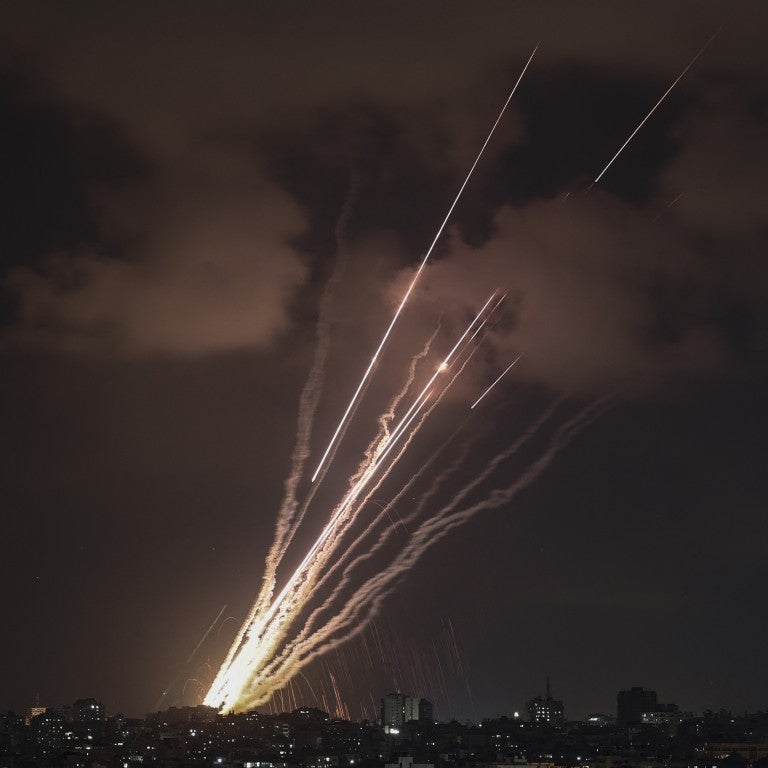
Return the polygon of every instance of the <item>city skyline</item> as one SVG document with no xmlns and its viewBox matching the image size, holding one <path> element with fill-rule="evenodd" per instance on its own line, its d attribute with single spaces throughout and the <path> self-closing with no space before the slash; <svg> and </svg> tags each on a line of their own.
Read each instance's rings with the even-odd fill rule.
<svg viewBox="0 0 768 768">
<path fill-rule="evenodd" d="M 509 711 L 491 714 L 484 713 L 476 720 L 465 719 L 464 725 L 479 725 L 488 720 L 508 719 L 547 729 L 561 729 L 571 722 L 578 722 L 623 728 L 667 726 L 672 723 L 726 713 L 741 717 L 764 714 L 762 710 L 755 712 L 733 713 L 725 706 L 700 712 L 684 711 L 675 702 L 661 702 L 657 690 L 636 686 L 618 690 L 610 706 L 576 717 L 567 717 L 567 711 L 562 700 L 555 697 L 548 677 L 543 692 L 533 696 L 529 693 L 524 704 L 517 709 L 516 702 Z M 108 711 L 101 699 L 91 696 L 79 698 L 71 703 L 43 704 L 38 695 L 33 705 L 17 713 L 25 716 L 27 726 L 31 718 L 47 713 L 56 713 L 69 722 L 102 722 L 113 717 L 150 718 L 173 712 L 176 718 L 220 715 L 216 708 L 201 704 L 176 703 L 139 715 Z M 412 691 L 391 691 L 378 697 L 378 710 L 372 718 L 365 717 L 361 720 L 382 726 L 385 734 L 398 735 L 398 730 L 411 722 L 441 723 L 460 722 L 456 717 L 440 717 L 434 710 L 433 702 Z M 359 722 L 354 718 L 348 718 L 305 702 L 294 702 L 291 707 L 282 709 L 273 705 L 263 712 L 258 708 L 234 714 L 263 714 L 273 717 L 310 711 L 323 713 L 327 718 Z M 557 716 L 550 716 L 552 706 Z"/>
<path fill-rule="evenodd" d="M 768 761 L 768 712 L 734 715 L 723 710 L 695 716 L 670 710 L 639 713 L 641 718 L 620 719 L 620 712 L 630 701 L 622 693 L 638 701 L 656 692 L 635 689 L 619 693 L 617 719 L 595 714 L 583 722 L 543 721 L 527 722 L 516 716 L 484 719 L 482 723 L 432 722 L 429 702 L 421 700 L 414 718 L 403 721 L 409 698 L 388 693 L 381 701 L 381 718 L 374 722 L 357 723 L 333 718 L 321 710 L 307 707 L 275 714 L 248 712 L 224 714 L 204 705 L 169 709 L 139 718 L 106 715 L 95 699 L 79 700 L 68 710 L 32 712 L 26 719 L 11 713 L 0 713 L 0 760 L 10 765 L 63 765 L 90 768 L 107 765 L 129 766 L 133 763 L 168 766 L 227 766 L 233 768 L 321 768 L 361 765 L 373 768 L 434 768 L 440 766 L 543 768 L 610 768 L 615 765 L 637 768 L 650 764 L 676 768 L 694 768 L 703 762 L 712 768 L 763 768 Z"/>
</svg>

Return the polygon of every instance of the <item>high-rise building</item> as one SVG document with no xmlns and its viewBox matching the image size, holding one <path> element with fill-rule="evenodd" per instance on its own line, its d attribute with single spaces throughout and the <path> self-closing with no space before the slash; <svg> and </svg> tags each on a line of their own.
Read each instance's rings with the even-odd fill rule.
<svg viewBox="0 0 768 768">
<path fill-rule="evenodd" d="M 392 728 L 399 729 L 406 723 L 412 721 L 431 721 L 433 717 L 433 706 L 428 700 L 399 693 L 390 693 L 381 699 L 381 723 L 387 732 Z"/>
<path fill-rule="evenodd" d="M 72 704 L 72 718 L 73 722 L 92 722 L 103 721 L 105 718 L 105 709 L 103 704 L 92 698 L 79 699 Z"/>
<path fill-rule="evenodd" d="M 432 702 L 422 697 L 419 701 L 419 716 L 418 718 L 420 722 L 433 722 L 434 718 L 434 711 Z"/>
<path fill-rule="evenodd" d="M 58 749 L 61 745 L 65 728 L 65 724 L 63 716 L 59 713 L 52 710 L 48 710 L 40 714 L 35 715 L 31 720 L 30 725 L 30 732 L 33 740 L 38 746 L 44 750 L 53 750 Z"/>
<path fill-rule="evenodd" d="M 46 713 L 47 707 L 40 705 L 40 696 L 38 692 L 35 700 L 35 704 L 29 708 L 25 720 L 26 725 L 29 725 L 33 717 Z"/>
<path fill-rule="evenodd" d="M 381 722 L 386 731 L 391 728 L 398 729 L 404 725 L 405 703 L 406 695 L 399 693 L 390 693 L 381 699 Z"/>
<path fill-rule="evenodd" d="M 44 714 L 47 710 L 48 707 L 42 706 L 38 705 L 30 707 L 27 712 L 25 719 L 25 724 L 28 725 L 30 724 L 32 719 L 38 715 Z"/>
<path fill-rule="evenodd" d="M 419 707 L 420 699 L 408 696 L 405 696 L 403 718 L 404 723 L 412 721 L 417 721 L 420 719 L 419 712 Z"/>
<path fill-rule="evenodd" d="M 562 700 L 558 700 L 552 697 L 549 675 L 546 680 L 546 692 L 544 697 L 537 696 L 526 704 L 529 722 L 539 725 L 548 725 L 552 726 L 561 724 L 565 721 L 564 706 Z"/>
<path fill-rule="evenodd" d="M 657 692 L 653 690 L 647 690 L 640 687 L 632 687 L 631 689 L 619 691 L 617 695 L 617 723 L 622 726 L 641 724 L 643 712 L 653 712 L 659 710 Z"/>
</svg>

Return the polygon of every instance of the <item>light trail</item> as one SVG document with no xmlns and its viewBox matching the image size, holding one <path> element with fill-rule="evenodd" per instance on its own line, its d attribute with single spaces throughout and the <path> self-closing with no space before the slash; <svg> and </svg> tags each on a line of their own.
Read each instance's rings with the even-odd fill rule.
<svg viewBox="0 0 768 768">
<path fill-rule="evenodd" d="M 384 441 L 379 453 L 347 495 L 334 515 L 272 605 L 263 619 L 264 624 L 269 621 L 301 572 L 331 533 L 335 524 L 354 501 L 372 475 L 378 468 L 426 402 L 431 388 L 438 376 L 447 370 L 453 357 L 463 341 L 481 317 L 496 294 L 494 293 L 488 299 L 439 366 L 402 418 L 395 430 Z"/>
<path fill-rule="evenodd" d="M 432 375 L 423 389 L 416 397 L 393 431 L 382 440 L 367 466 L 336 509 L 323 530 L 270 606 L 256 616 L 251 612 L 249 624 L 241 630 L 205 699 L 205 703 L 211 706 L 232 706 L 254 673 L 259 669 L 303 604 L 304 593 L 313 583 L 320 568 L 324 565 L 343 531 L 342 526 L 346 516 L 392 451 L 405 436 L 412 424 L 429 400 L 436 378 L 448 369 L 470 333 L 480 324 L 489 305 L 497 295 L 495 291 L 488 298 Z M 330 539 L 329 552 L 323 548 Z"/>
<path fill-rule="evenodd" d="M 719 31 L 709 38 L 698 52 L 672 83 L 661 97 L 642 120 L 591 184 L 590 188 L 599 182 L 602 177 L 643 126 L 650 118 L 679 82 L 692 67 L 704 52 L 717 35 Z"/>
<path fill-rule="evenodd" d="M 204 642 L 220 619 L 226 609 L 227 605 L 225 603 L 214 620 L 204 634 L 189 656 L 186 662 L 187 666 L 191 662 Z"/>
<path fill-rule="evenodd" d="M 317 658 L 337 648 L 362 632 L 370 620 L 377 615 L 384 600 L 395 588 L 407 572 L 411 570 L 423 553 L 453 530 L 467 522 L 479 512 L 498 508 L 507 504 L 522 490 L 535 481 L 576 434 L 600 415 L 607 406 L 604 399 L 587 405 L 557 428 L 542 451 L 516 479 L 506 486 L 493 490 L 481 500 L 466 507 L 457 509 L 471 490 L 481 482 L 487 480 L 504 459 L 514 452 L 511 448 L 494 457 L 480 476 L 467 485 L 452 501 L 422 523 L 411 539 L 387 568 L 371 577 L 348 599 L 336 616 L 323 627 L 323 631 L 311 635 L 300 645 L 293 645 L 277 667 L 269 675 L 276 685 L 284 685 L 295 672 Z M 555 402 L 538 421 L 539 426 L 552 416 L 561 402 Z M 520 445 L 533 435 L 535 428 L 519 438 L 515 445 Z M 255 697 L 246 703 L 253 706 L 264 702 Z"/>
<path fill-rule="evenodd" d="M 325 562 L 316 557 L 325 543 L 335 531 L 343 515 L 349 508 L 396 443 L 394 434 L 386 448 L 349 492 L 286 585 L 264 614 L 256 618 L 252 625 L 246 629 L 244 642 L 241 648 L 230 654 L 233 658 L 228 670 L 222 667 L 204 702 L 210 706 L 220 706 L 223 700 L 219 697 L 223 694 L 225 703 L 233 698 L 232 687 L 237 694 L 247 682 L 251 670 L 259 665 L 277 641 L 287 621 L 292 618 L 291 610 L 301 597 L 302 588 L 311 583 L 315 573 Z M 425 393 L 416 409 L 409 413 L 398 426 L 398 437 L 404 433 L 428 401 L 429 393 Z"/>
<path fill-rule="evenodd" d="M 460 198 L 516 91 L 532 60 L 538 48 L 538 44 L 531 53 L 509 95 L 503 105 L 484 142 L 466 176 L 443 221 L 437 231 L 411 282 L 370 361 L 325 450 L 310 481 L 315 481 L 347 420 L 392 331 L 436 245 Z"/>
<path fill-rule="evenodd" d="M 440 448 L 411 478 L 388 504 L 382 508 L 378 514 L 347 548 L 315 586 L 320 589 L 328 579 L 345 564 L 358 546 L 362 544 L 394 505 L 407 493 L 464 426 L 466 419 Z M 384 530 L 376 543 L 365 552 L 359 555 L 344 569 L 341 579 L 324 603 L 309 616 L 297 640 L 299 640 L 311 630 L 320 614 L 328 607 L 350 581 L 352 571 L 364 561 L 370 559 L 388 540 L 398 528 L 398 524 L 391 521 L 390 527 Z M 441 482 L 463 462 L 472 443 L 467 441 L 459 456 L 447 470 L 440 474 L 431 487 L 434 492 Z M 422 421 L 426 420 L 445 394 L 460 375 L 471 358 L 471 353 L 459 370 L 435 399 L 433 403 L 422 417 Z M 382 475 L 355 512 L 349 522 L 350 526 L 359 512 L 363 509 L 386 478 L 396 460 Z M 425 502 L 423 499 L 412 513 L 406 516 L 405 520 L 399 519 L 399 524 L 404 525 L 418 518 Z M 408 446 L 411 438 L 401 448 L 398 459 Z M 418 431 L 417 427 L 411 437 Z"/>
<path fill-rule="evenodd" d="M 519 354 L 518 356 L 498 377 L 477 399 L 471 406 L 469 410 L 473 410 L 481 401 L 501 380 L 511 369 L 516 363 L 520 358 Z"/>
<path fill-rule="evenodd" d="M 492 300 L 496 297 L 495 291 L 486 301 L 481 309 L 448 354 L 438 366 L 418 397 L 414 401 L 409 410 L 402 419 L 407 418 L 410 413 L 416 406 L 420 400 L 434 383 L 438 376 L 448 370 L 451 364 L 452 359 L 466 337 L 483 314 Z M 397 429 L 392 434 L 393 439 L 397 433 Z M 480 328 L 478 328 L 472 338 L 476 335 Z"/>
<path fill-rule="evenodd" d="M 219 706 L 221 702 L 220 695 L 224 694 L 226 702 L 234 698 L 233 690 L 238 695 L 248 680 L 252 670 L 258 668 L 274 645 L 279 634 L 293 617 L 292 611 L 298 603 L 301 608 L 302 589 L 312 584 L 316 573 L 325 563 L 322 546 L 331 536 L 336 534 L 343 515 L 353 503 L 363 486 L 396 443 L 392 441 L 376 463 L 348 494 L 289 581 L 264 616 L 257 619 L 247 632 L 245 644 L 234 654 L 234 659 L 228 670 L 222 669 L 206 698 L 210 706 Z M 403 432 L 407 429 L 428 401 L 427 396 L 405 422 Z M 218 682 L 219 694 L 214 692 Z"/>
<path fill-rule="evenodd" d="M 225 603 L 211 624 L 202 636 L 190 654 L 185 663 L 184 667 L 166 686 L 159 697 L 153 710 L 157 711 L 166 697 L 179 681 L 181 676 L 194 658 L 202 645 L 220 619 L 226 609 L 227 605 Z"/>
<path fill-rule="evenodd" d="M 345 198 L 335 226 L 336 256 L 334 265 L 319 302 L 316 330 L 316 346 L 311 368 L 300 395 L 297 419 L 296 439 L 291 459 L 290 470 L 284 485 L 283 500 L 277 514 L 275 538 L 267 556 L 261 592 L 254 606 L 255 614 L 265 608 L 273 593 L 277 568 L 303 518 L 310 499 L 298 508 L 297 492 L 306 461 L 310 455 L 310 441 L 314 419 L 322 393 L 326 364 L 330 342 L 331 323 L 330 318 L 331 304 L 337 286 L 349 260 L 350 250 L 346 234 L 359 186 L 357 174 L 353 172 Z"/>
<path fill-rule="evenodd" d="M 309 617 L 298 636 L 294 639 L 280 656 L 270 663 L 264 674 L 273 684 L 280 685 L 281 676 L 295 674 L 295 671 L 322 653 L 314 651 L 318 644 L 325 641 L 336 632 L 347 627 L 351 622 L 344 619 L 346 608 L 326 622 L 320 630 L 314 630 L 314 623 L 320 614 L 332 606 L 334 599 L 350 580 L 350 574 L 357 564 L 368 558 L 383 542 L 383 539 L 369 551 L 358 556 L 346 567 L 341 581 L 330 596 Z M 561 399 L 551 404 L 535 422 L 508 448 L 493 459 L 482 474 L 466 485 L 462 491 L 455 496 L 451 504 L 439 511 L 435 519 L 445 515 L 459 505 L 469 493 L 475 489 L 490 476 L 503 461 L 514 455 L 535 436 L 552 417 L 561 404 Z M 368 580 L 360 589 L 365 589 L 391 570 L 391 566 L 377 576 Z M 262 702 L 257 696 L 247 703 L 254 706 Z M 407 519 L 411 520 L 419 515 L 413 512 Z M 420 531 L 428 523 L 429 519 L 421 524 Z M 337 647 L 343 640 L 335 644 L 330 649 Z M 353 635 L 359 634 L 356 630 L 352 630 Z M 414 539 L 405 546 L 410 546 Z M 357 599 L 357 592 L 352 599 Z M 391 534 L 391 528 L 386 534 Z"/>
<path fill-rule="evenodd" d="M 561 402 L 557 401 L 546 409 L 541 417 L 534 423 L 533 427 L 518 438 L 507 450 L 496 456 L 483 473 L 466 486 L 461 492 L 454 497 L 454 505 L 461 503 L 465 497 L 489 476 L 501 462 L 509 458 L 519 451 L 549 420 Z M 351 579 L 351 574 L 355 567 L 372 556 L 386 541 L 394 529 L 392 526 L 369 550 L 358 555 L 344 570 L 341 581 L 320 607 L 308 619 L 297 640 L 298 643 L 310 634 L 315 618 L 324 610 L 329 608 L 334 600 Z M 469 448 L 468 443 L 448 468 L 435 479 L 413 512 L 406 517 L 406 522 L 410 523 L 416 520 L 423 510 L 427 500 L 432 496 L 443 481 L 463 463 Z"/>
</svg>

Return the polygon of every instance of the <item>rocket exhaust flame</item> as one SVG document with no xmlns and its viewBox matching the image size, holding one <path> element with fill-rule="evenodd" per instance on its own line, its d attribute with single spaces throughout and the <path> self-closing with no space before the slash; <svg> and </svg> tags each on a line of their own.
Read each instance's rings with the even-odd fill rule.
<svg viewBox="0 0 768 768">
<path fill-rule="evenodd" d="M 593 421 L 608 405 L 604 400 L 586 405 L 554 431 L 546 446 L 522 474 L 509 485 L 495 490 L 479 501 L 459 508 L 470 492 L 478 485 L 478 480 L 472 481 L 448 504 L 423 522 L 389 567 L 369 578 L 324 626 L 322 631 L 311 633 L 291 643 L 269 666 L 266 671 L 271 685 L 282 686 L 301 668 L 360 634 L 367 624 L 378 612 L 382 603 L 426 550 L 443 538 L 452 530 L 467 522 L 479 512 L 500 507 L 510 502 L 516 494 L 535 481 L 552 462 L 562 448 L 583 428 Z M 562 404 L 557 402 L 552 404 L 524 436 L 517 441 L 516 446 L 494 457 L 481 474 L 486 481 L 498 466 L 545 424 Z M 270 693 L 257 687 L 253 696 L 242 702 L 246 706 L 256 706 L 268 700 Z"/>
<path fill-rule="evenodd" d="M 354 507 L 361 495 L 369 486 L 396 446 L 404 441 L 408 442 L 423 421 L 410 433 L 411 426 L 428 403 L 438 377 L 448 369 L 457 357 L 471 342 L 487 318 L 488 307 L 497 295 L 496 291 L 490 295 L 416 397 L 391 433 L 384 436 L 374 451 L 368 463 L 336 509 L 325 527 L 282 589 L 266 610 L 253 610 L 249 616 L 248 625 L 241 631 L 205 699 L 205 703 L 211 706 L 235 706 L 242 690 L 265 663 L 296 614 L 304 604 L 306 591 L 314 584 L 319 572 L 325 565 L 346 528 L 347 519 L 356 517 Z M 402 450 L 389 467 L 402 455 Z M 383 469 L 384 476 L 390 469 Z"/>
<path fill-rule="evenodd" d="M 463 193 L 470 179 L 504 114 L 537 50 L 538 44 L 533 50 L 525 64 L 516 82 L 501 109 L 449 209 L 444 219 L 439 227 L 416 272 L 393 316 L 359 383 L 330 440 L 311 479 L 314 483 L 321 470 L 339 435 L 362 391 L 364 385 L 371 373 L 386 343 L 420 276 L 430 257 L 433 250 Z"/>
<path fill-rule="evenodd" d="M 501 380 L 511 369 L 518 361 L 521 357 L 519 355 L 493 382 L 477 399 L 470 407 L 470 410 L 473 410 L 482 400 Z"/>
<path fill-rule="evenodd" d="M 615 154 L 591 184 L 590 188 L 599 182 L 603 176 L 643 126 L 650 118 L 684 76 L 701 56 L 709 45 L 718 34 L 717 32 L 709 38 L 698 52 L 672 83 L 656 103 L 645 116 L 626 140 L 619 148 Z"/>
</svg>

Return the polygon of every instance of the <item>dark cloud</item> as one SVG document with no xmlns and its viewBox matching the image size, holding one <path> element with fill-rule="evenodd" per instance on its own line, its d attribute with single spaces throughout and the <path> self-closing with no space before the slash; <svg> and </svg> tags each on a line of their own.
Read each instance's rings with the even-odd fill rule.
<svg viewBox="0 0 768 768">
<path fill-rule="evenodd" d="M 766 225 L 765 208 L 765 180 L 768 175 L 768 163 L 761 148 L 768 124 L 765 116 L 755 109 L 748 90 L 743 94 L 744 83 L 738 82 L 714 83 L 705 88 L 700 104 L 688 111 L 676 130 L 681 149 L 676 158 L 663 172 L 663 181 L 670 200 L 675 200 L 672 214 L 691 226 L 715 236 L 722 235 L 743 241 L 765 232 Z"/>
<path fill-rule="evenodd" d="M 17 323 L 4 339 L 7 346 L 42 344 L 61 351 L 135 355 L 160 353 L 194 355 L 265 345 L 287 328 L 288 308 L 307 270 L 288 242 L 302 232 L 303 220 L 295 205 L 276 189 L 266 189 L 224 198 L 207 195 L 186 202 L 182 191 L 175 201 L 175 209 L 155 229 L 143 248 L 128 261 L 87 252 L 53 256 L 36 269 L 18 267 L 10 272 L 6 286 L 16 294 L 19 308 Z"/>
<path fill-rule="evenodd" d="M 735 266 L 736 254 L 726 268 L 711 264 L 696 248 L 695 239 L 646 210 L 627 205 L 599 192 L 498 211 L 492 236 L 480 247 L 467 246 L 455 233 L 447 248 L 447 255 L 429 267 L 420 296 L 436 310 L 459 305 L 479 306 L 493 288 L 508 290 L 508 320 L 493 333 L 502 360 L 523 354 L 525 375 L 559 388 L 608 387 L 626 392 L 664 381 L 674 373 L 710 372 L 731 362 L 731 351 L 716 313 L 720 285 L 726 273 L 738 273 L 733 298 L 749 311 L 760 312 L 764 296 L 755 295 L 749 270 Z M 410 270 L 393 289 L 396 296 L 411 276 Z"/>
</svg>

